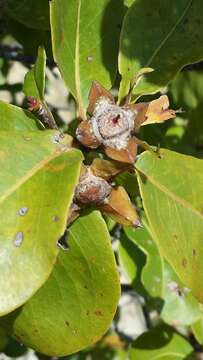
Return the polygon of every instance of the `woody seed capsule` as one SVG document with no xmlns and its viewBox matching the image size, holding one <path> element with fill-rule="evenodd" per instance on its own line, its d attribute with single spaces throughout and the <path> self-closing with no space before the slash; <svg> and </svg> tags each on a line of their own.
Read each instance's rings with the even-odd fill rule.
<svg viewBox="0 0 203 360">
<path fill-rule="evenodd" d="M 108 182 L 103 179 L 92 174 L 90 170 L 88 169 L 86 173 L 81 176 L 80 181 L 76 188 L 75 193 L 75 201 L 81 204 L 101 204 L 110 193 L 111 191 L 111 187 L 108 183 Z"/>
</svg>

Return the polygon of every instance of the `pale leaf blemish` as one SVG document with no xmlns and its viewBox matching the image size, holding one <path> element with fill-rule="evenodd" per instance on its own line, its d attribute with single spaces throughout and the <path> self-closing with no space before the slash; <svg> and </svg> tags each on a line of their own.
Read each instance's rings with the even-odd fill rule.
<svg viewBox="0 0 203 360">
<path fill-rule="evenodd" d="M 23 139 L 26 141 L 31 141 L 32 140 L 31 137 L 25 136 L 23 136 Z"/>
<path fill-rule="evenodd" d="M 21 246 L 24 239 L 24 235 L 23 232 L 17 232 L 13 241 L 13 242 L 16 247 L 20 247 Z"/>
<path fill-rule="evenodd" d="M 89 62 L 89 63 L 93 61 L 93 57 L 92 56 L 88 56 L 87 58 L 87 62 Z"/>
<path fill-rule="evenodd" d="M 28 207 L 24 207 L 20 208 L 17 214 L 21 216 L 25 216 L 26 215 L 28 211 Z"/>
<path fill-rule="evenodd" d="M 183 295 L 182 291 L 179 286 L 178 283 L 177 283 L 173 281 L 172 281 L 168 283 L 167 286 L 170 291 L 178 296 L 182 296 Z"/>
</svg>

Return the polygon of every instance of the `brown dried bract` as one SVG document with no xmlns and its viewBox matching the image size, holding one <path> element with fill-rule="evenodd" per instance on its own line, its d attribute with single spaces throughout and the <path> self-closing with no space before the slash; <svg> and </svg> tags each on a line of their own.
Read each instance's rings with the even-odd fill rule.
<svg viewBox="0 0 203 360">
<path fill-rule="evenodd" d="M 166 95 L 162 95 L 161 97 L 148 103 L 140 103 L 132 105 L 129 105 L 130 108 L 136 110 L 138 114 L 136 118 L 135 125 L 135 130 L 139 130 L 140 126 L 149 125 L 149 124 L 158 123 L 162 123 L 166 121 L 167 120 L 172 119 L 176 117 L 176 111 L 171 109 L 169 109 L 169 101 L 167 96 Z"/>
<path fill-rule="evenodd" d="M 137 144 L 134 137 L 130 139 L 126 148 L 121 150 L 118 150 L 110 147 L 106 147 L 105 150 L 106 155 L 112 159 L 116 160 L 117 161 L 132 164 L 135 162 L 137 153 Z"/>
<path fill-rule="evenodd" d="M 131 165 L 122 163 L 115 161 L 104 160 L 99 158 L 95 158 L 97 159 L 94 159 L 92 164 L 91 166 L 91 170 L 95 176 L 97 176 L 101 177 L 106 180 L 109 181 L 114 177 L 120 173 L 126 171 L 130 170 L 128 171 L 134 170 Z"/>
<path fill-rule="evenodd" d="M 89 114 L 93 114 L 95 107 L 96 103 L 102 98 L 108 99 L 109 102 L 113 104 L 115 103 L 113 95 L 102 86 L 97 81 L 93 81 L 92 84 L 89 95 L 89 103 L 87 111 Z"/>
<path fill-rule="evenodd" d="M 134 206 L 133 206 L 127 193 L 123 187 L 119 186 L 117 189 L 113 188 L 108 198 L 106 199 L 105 204 L 101 205 L 100 208 L 103 211 L 108 214 L 118 222 L 124 225 L 138 227 L 142 226 L 141 225 L 139 218 L 139 217 Z"/>
</svg>

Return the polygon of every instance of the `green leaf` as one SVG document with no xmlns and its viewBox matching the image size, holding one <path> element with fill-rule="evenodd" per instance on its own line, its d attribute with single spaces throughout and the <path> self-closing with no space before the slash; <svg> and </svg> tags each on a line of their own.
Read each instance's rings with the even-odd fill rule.
<svg viewBox="0 0 203 360">
<path fill-rule="evenodd" d="M 121 239 L 119 243 L 118 251 L 119 263 L 128 280 L 132 285 L 136 291 L 144 296 L 146 296 L 146 294 L 145 290 L 142 285 L 141 279 L 141 275 L 143 270 L 143 268 L 145 265 L 145 256 L 140 249 L 136 246 L 124 235 Z"/>
<path fill-rule="evenodd" d="M 68 88 L 77 101 L 79 109 L 79 115 L 84 118 L 88 100 L 88 95 L 92 81 L 97 80 L 105 87 L 109 89 L 112 85 L 115 78 L 117 67 L 118 43 L 120 31 L 120 27 L 124 12 L 123 1 L 119 0 L 115 1 L 107 0 L 68 0 L 52 0 L 51 5 L 51 21 L 53 50 L 55 59 L 59 67 Z"/>
<path fill-rule="evenodd" d="M 200 147 L 203 142 L 203 125 L 201 120 L 201 116 L 203 109 L 203 71 L 186 71 L 178 74 L 178 75 L 171 84 L 169 89 L 174 103 L 177 108 L 181 106 L 184 111 L 180 116 L 187 121 L 184 122 L 184 130 L 183 136 L 179 145 L 179 149 L 186 150 L 193 150 L 194 155 L 195 153 L 194 148 Z"/>
<path fill-rule="evenodd" d="M 199 344 L 203 345 L 203 316 L 201 316 L 201 318 L 193 324 L 192 324 L 191 328 L 194 335 Z"/>
<path fill-rule="evenodd" d="M 142 271 L 141 279 L 144 286 L 150 296 L 163 298 L 164 302 L 161 314 L 162 319 L 169 324 L 178 325 L 190 325 L 202 316 L 198 301 L 192 296 L 191 291 L 183 285 L 169 264 L 161 258 L 159 251 L 150 234 L 145 228 L 138 230 L 126 227 L 125 232 L 128 237 L 137 246 L 131 249 L 131 253 L 127 257 L 132 257 L 138 246 L 147 256 L 147 261 L 144 268 L 140 269 L 139 262 L 135 259 L 135 266 L 137 265 L 139 270 Z M 127 263 L 125 268 L 129 266 Z"/>
<path fill-rule="evenodd" d="M 121 99 L 127 95 L 130 87 L 130 83 L 142 68 L 150 67 L 156 70 L 145 77 L 134 90 L 133 94 L 137 97 L 143 94 L 155 93 L 165 86 L 170 82 L 185 64 L 197 62 L 203 58 L 203 10 L 201 0 L 182 0 L 177 2 L 176 0 L 153 0 L 149 2 L 148 0 L 135 0 L 125 16 L 121 36 L 119 62 L 119 69 L 122 79 L 119 97 Z"/>
<path fill-rule="evenodd" d="M 69 251 L 61 251 L 59 255 L 53 272 L 46 283 L 20 310 L 1 319 L 6 327 L 12 329 L 13 335 L 25 344 L 34 349 L 45 354 L 53 356 L 60 356 L 79 351 L 96 342 L 107 330 L 110 325 L 114 315 L 119 297 L 119 280 L 113 252 L 111 248 L 110 239 L 106 225 L 98 211 L 84 215 L 71 225 L 67 241 L 70 248 Z"/>
<path fill-rule="evenodd" d="M 124 0 L 124 3 L 126 7 L 129 7 L 133 4 L 134 0 Z"/>
<path fill-rule="evenodd" d="M 63 144 L 55 143 L 55 138 L 59 136 L 58 132 L 49 131 L 45 132 L 8 132 L 0 131 L 0 165 L 1 169 L 0 182 L 0 215 L 1 219 L 0 230 L 0 289 L 0 315 L 10 312 L 24 303 L 41 287 L 48 277 L 54 265 L 58 252 L 57 241 L 64 233 L 66 226 L 68 212 L 79 177 L 82 158 L 81 153 L 77 150 L 70 149 L 70 137 L 63 138 Z"/>
<path fill-rule="evenodd" d="M 162 260 L 159 254 L 158 248 L 152 239 L 146 228 L 140 229 L 134 229 L 130 227 L 129 228 L 125 227 L 125 232 L 129 239 L 140 248 L 141 251 L 145 254 L 147 259 L 146 264 L 143 269 L 141 278 L 145 288 L 152 297 L 157 297 L 161 296 L 162 292 L 162 284 L 163 268 Z"/>
<path fill-rule="evenodd" d="M 49 28 L 49 0 L 9 0 L 6 4 L 6 8 L 9 15 L 13 18 L 26 26 L 26 27 L 31 28 L 46 30 L 50 29 Z"/>
<path fill-rule="evenodd" d="M 0 131 L 4 130 L 11 131 L 33 131 L 38 130 L 42 127 L 37 119 L 29 112 L 19 107 L 0 101 Z"/>
<path fill-rule="evenodd" d="M 164 305 L 161 314 L 162 319 L 169 324 L 176 326 L 185 326 L 190 325 L 198 320 L 201 316 L 201 311 L 200 306 L 198 302 L 192 295 L 190 290 L 182 284 L 170 265 L 166 261 L 164 262 L 163 281 L 163 288 L 162 297 L 164 300 Z"/>
<path fill-rule="evenodd" d="M 136 164 L 139 184 L 146 214 L 151 229 L 160 251 L 174 269 L 180 279 L 188 288 L 192 290 L 193 295 L 201 302 L 203 301 L 203 293 L 202 280 L 203 267 L 202 258 L 203 254 L 202 241 L 203 227 L 202 204 L 202 199 L 200 195 L 203 189 L 203 163 L 202 161 L 192 157 L 161 149 L 161 158 L 149 152 L 144 152 L 139 158 Z"/>
<path fill-rule="evenodd" d="M 140 269 L 139 263 L 135 257 L 135 262 L 134 267 L 138 266 L 138 269 L 142 271 L 141 279 L 144 286 L 150 296 L 163 298 L 164 302 L 161 314 L 162 319 L 169 324 L 180 325 L 190 325 L 198 319 L 200 318 L 201 314 L 199 303 L 192 295 L 190 291 L 183 285 L 169 264 L 161 258 L 159 251 L 150 234 L 145 228 L 137 230 L 135 229 L 126 227 L 125 232 L 129 239 L 131 239 L 133 243 L 137 245 L 130 249 L 132 251 L 128 254 L 128 258 L 132 257 L 136 251 L 137 246 L 147 255 L 147 262 L 143 269 Z M 126 258 L 125 268 L 128 268 L 127 257 Z M 142 221 L 146 224 L 146 221 Z M 139 291 L 136 286 L 136 290 Z"/>
<path fill-rule="evenodd" d="M 6 334 L 4 329 L 0 327 L 0 351 L 2 351 L 6 346 L 8 342 L 8 336 Z"/>
<path fill-rule="evenodd" d="M 181 336 L 176 333 L 173 329 L 167 326 L 159 326 L 148 332 L 143 334 L 133 343 L 132 347 L 129 351 L 129 360 L 153 360 L 157 359 L 176 360 L 186 359 L 186 357 L 192 353 L 193 349 L 191 345 Z"/>
<path fill-rule="evenodd" d="M 24 83 L 23 90 L 26 96 L 31 96 L 39 100 L 43 100 L 44 96 L 45 86 L 45 80 L 46 60 L 46 55 L 45 51 L 43 47 L 39 47 L 38 51 L 38 55 L 36 63 L 28 72 L 25 77 Z"/>
</svg>

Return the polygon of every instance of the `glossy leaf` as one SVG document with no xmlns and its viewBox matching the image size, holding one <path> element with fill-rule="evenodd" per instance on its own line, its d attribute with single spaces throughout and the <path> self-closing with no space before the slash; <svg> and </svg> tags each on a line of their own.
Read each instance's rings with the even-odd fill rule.
<svg viewBox="0 0 203 360">
<path fill-rule="evenodd" d="M 162 296 L 164 300 L 164 305 L 161 314 L 162 319 L 169 324 L 176 326 L 185 326 L 190 325 L 197 321 L 201 316 L 201 310 L 200 305 L 196 299 L 192 295 L 191 290 L 184 286 L 179 279 L 169 264 L 165 260 L 163 271 L 163 289 Z"/>
<path fill-rule="evenodd" d="M 68 238 L 69 251 L 61 251 L 59 255 L 53 272 L 45 285 L 33 296 L 31 300 L 24 305 L 21 310 L 1 319 L 5 326 L 12 327 L 13 334 L 25 344 L 45 354 L 53 356 L 61 356 L 76 352 L 96 342 L 107 330 L 111 322 L 115 312 L 119 296 L 119 281 L 115 263 L 114 255 L 110 243 L 110 238 L 104 221 L 97 211 L 83 215 L 70 227 Z"/>
<path fill-rule="evenodd" d="M 88 94 L 93 80 L 97 80 L 105 87 L 109 89 L 111 87 L 115 77 L 117 66 L 118 42 L 120 30 L 120 26 L 124 11 L 123 1 L 97 0 L 52 0 L 51 5 L 51 21 L 53 50 L 55 59 L 58 64 L 66 84 L 78 103 L 79 109 L 79 115 L 85 119 L 85 112 L 88 102 Z"/>
<path fill-rule="evenodd" d="M 201 315 L 201 318 L 193 324 L 191 328 L 194 335 L 199 344 L 203 345 L 203 318 Z"/>
<path fill-rule="evenodd" d="M 62 150 L 66 150 L 70 149 L 72 142 L 72 138 L 68 136 L 60 140 L 60 133 L 56 131 L 37 132 L 24 132 L 14 131 L 10 132 L 6 131 L 0 131 L 0 166 L 1 170 L 0 193 L 0 202 L 9 195 L 11 191 L 19 187 L 21 183 L 29 177 L 47 162 L 55 156 Z M 11 169 L 15 169 L 15 171 L 11 171 Z"/>
<path fill-rule="evenodd" d="M 181 106 L 184 112 L 181 114 L 181 118 L 184 119 L 183 126 L 179 128 L 179 133 L 171 132 L 167 132 L 167 141 L 169 137 L 176 139 L 178 152 L 179 151 L 196 155 L 199 147 L 201 151 L 201 145 L 203 142 L 203 126 L 201 116 L 203 109 L 203 71 L 187 71 L 179 73 L 170 86 L 170 93 L 172 100 L 177 107 Z"/>
<path fill-rule="evenodd" d="M 145 265 L 142 270 L 141 277 L 142 282 L 151 297 L 161 297 L 164 301 L 161 313 L 162 319 L 167 323 L 176 326 L 190 325 L 200 318 L 201 314 L 199 303 L 192 295 L 190 290 L 183 285 L 169 264 L 162 259 L 155 243 L 152 239 L 152 235 L 144 228 L 137 231 L 130 228 L 125 228 L 125 232 L 129 239 L 131 239 L 133 243 L 138 245 L 131 250 L 132 254 L 137 251 L 136 248 L 138 246 L 147 256 L 147 260 Z"/>
<path fill-rule="evenodd" d="M 152 297 L 161 297 L 162 293 L 163 262 L 160 256 L 158 249 L 156 245 L 152 240 L 151 236 L 145 228 L 139 230 L 131 228 L 125 228 L 125 232 L 128 237 L 134 244 L 138 246 L 141 251 L 146 255 L 146 263 L 142 271 L 141 279 L 143 284 L 145 288 Z"/>
<path fill-rule="evenodd" d="M 143 268 L 145 267 L 146 259 L 146 258 L 143 252 L 124 235 L 123 235 L 120 240 L 118 248 L 118 253 L 119 263 L 123 272 L 125 276 L 129 282 L 137 292 L 143 296 L 146 296 L 146 292 L 144 286 L 143 288 L 142 276 Z"/>
<path fill-rule="evenodd" d="M 49 28 L 49 1 L 47 0 L 9 0 L 6 4 L 7 11 L 10 16 L 19 22 L 23 24 L 29 28 L 33 28 L 37 29 L 48 30 Z"/>
<path fill-rule="evenodd" d="M 46 59 L 46 55 L 45 51 L 43 47 L 39 47 L 38 51 L 38 55 L 36 63 L 28 72 L 25 77 L 24 83 L 23 90 L 26 96 L 31 96 L 39 100 L 43 100 L 44 96 L 45 86 L 45 79 Z"/>
<path fill-rule="evenodd" d="M 151 67 L 155 70 L 143 78 L 133 92 L 135 97 L 145 94 L 153 93 L 164 87 L 170 82 L 185 64 L 197 62 L 203 58 L 203 24 L 202 19 L 203 15 L 202 4 L 201 0 L 194 1 L 192 0 L 171 1 L 165 0 L 153 0 L 149 2 L 148 0 L 135 0 L 125 16 L 121 35 L 119 64 L 119 68 L 122 79 L 120 90 L 120 100 L 127 95 L 130 87 L 131 82 L 142 68 Z"/>
<path fill-rule="evenodd" d="M 183 337 L 179 335 L 171 328 L 167 326 L 160 326 L 150 331 L 143 334 L 133 343 L 132 347 L 129 351 L 129 360 L 153 360 L 157 359 L 178 360 L 184 360 L 189 355 L 193 352 L 193 348 Z"/>
<path fill-rule="evenodd" d="M 0 101 L 0 132 L 1 130 L 14 131 L 31 131 L 38 130 L 43 127 L 42 126 L 36 118 L 29 112 L 24 109 L 21 108 L 7 103 L 2 101 Z"/>
<path fill-rule="evenodd" d="M 0 131 L 0 165 L 1 169 L 0 182 L 0 215 L 1 219 L 0 230 L 0 286 L 2 290 L 0 294 L 0 314 L 2 315 L 10 312 L 24 303 L 41 287 L 48 277 L 54 265 L 58 253 L 57 242 L 65 231 L 69 207 L 73 198 L 74 190 L 79 178 L 82 157 L 80 152 L 76 150 L 70 150 L 70 141 L 68 137 L 63 139 L 63 145 L 53 143 L 53 136 L 59 136 L 58 132 L 6 132 Z"/>
<path fill-rule="evenodd" d="M 192 290 L 193 295 L 201 302 L 203 301 L 202 275 L 203 269 L 202 260 L 203 252 L 201 242 L 203 231 L 202 200 L 200 195 L 203 188 L 203 161 L 163 149 L 160 150 L 161 158 L 148 152 L 143 153 L 136 164 L 139 184 L 146 214 L 155 239 L 160 250 L 163 255 L 171 265 L 185 286 Z"/>
</svg>

